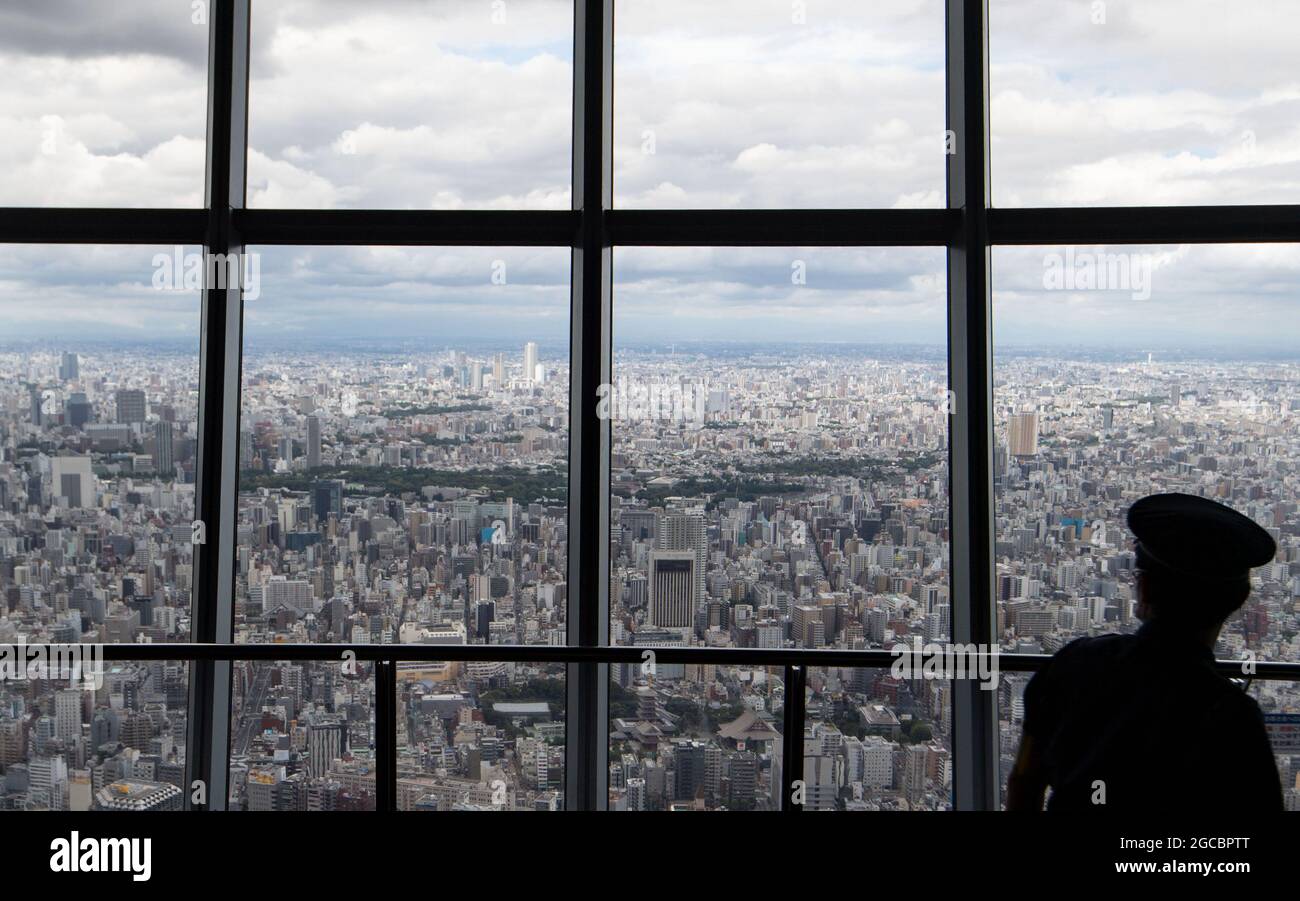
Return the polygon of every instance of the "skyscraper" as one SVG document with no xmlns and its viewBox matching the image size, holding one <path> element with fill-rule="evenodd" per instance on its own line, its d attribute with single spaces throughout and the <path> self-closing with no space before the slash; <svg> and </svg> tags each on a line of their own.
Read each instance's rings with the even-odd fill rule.
<svg viewBox="0 0 1300 901">
<path fill-rule="evenodd" d="M 72 352 L 64 352 L 61 357 L 59 368 L 59 379 L 65 382 L 75 380 L 79 378 L 79 359 L 77 354 Z"/>
<path fill-rule="evenodd" d="M 650 576 L 650 625 L 662 628 L 689 629 L 693 627 L 697 601 L 695 569 L 696 565 L 696 556 L 693 550 L 656 550 L 651 553 L 649 566 Z"/>
<path fill-rule="evenodd" d="M 538 363 L 538 351 L 536 342 L 527 342 L 524 347 L 524 359 L 523 366 L 525 379 L 532 381 L 536 379 L 536 370 Z"/>
<path fill-rule="evenodd" d="M 174 471 L 174 439 L 172 422 L 160 421 L 155 424 L 153 429 L 155 446 L 153 457 L 156 472 L 160 474 L 166 474 Z"/>
<path fill-rule="evenodd" d="M 655 547 L 662 550 L 691 550 L 695 557 L 695 584 L 694 596 L 697 602 L 706 596 L 706 579 L 708 556 L 708 531 L 704 513 L 698 509 L 685 510 L 672 509 L 660 515 L 655 526 Z"/>
<path fill-rule="evenodd" d="M 315 415 L 307 416 L 307 464 L 309 468 L 317 468 L 321 466 L 321 427 L 319 418 Z"/>
<path fill-rule="evenodd" d="M 121 389 L 116 392 L 117 416 L 117 422 L 127 424 L 131 423 L 144 422 L 146 418 L 146 400 L 144 391 L 137 389 Z"/>
<path fill-rule="evenodd" d="M 93 414 L 93 406 L 88 400 L 86 394 L 82 392 L 73 392 L 65 406 L 65 423 L 78 428 L 91 421 Z"/>
<path fill-rule="evenodd" d="M 1038 424 L 1038 412 L 1011 413 L 1008 425 L 1008 451 L 1013 456 L 1033 456 L 1037 454 Z"/>
</svg>

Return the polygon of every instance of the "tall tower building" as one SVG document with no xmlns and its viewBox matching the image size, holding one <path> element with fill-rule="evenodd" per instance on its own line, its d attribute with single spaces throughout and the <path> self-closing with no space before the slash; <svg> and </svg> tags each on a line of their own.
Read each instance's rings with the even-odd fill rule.
<svg viewBox="0 0 1300 901">
<path fill-rule="evenodd" d="M 125 424 L 143 422 L 146 418 L 146 400 L 144 391 L 139 389 L 121 389 L 116 392 L 117 416 L 117 422 Z"/>
<path fill-rule="evenodd" d="M 1038 452 L 1037 446 L 1038 434 L 1038 412 L 1015 413 L 1011 414 L 1008 425 L 1008 452 L 1013 456 L 1035 456 Z"/>
<path fill-rule="evenodd" d="M 674 629 L 688 629 L 693 628 L 697 601 L 695 570 L 696 560 L 694 552 L 689 550 L 656 550 L 651 553 L 649 564 L 649 592 L 650 624 L 656 627 Z"/>
<path fill-rule="evenodd" d="M 30 409 L 31 421 L 34 426 L 41 426 L 43 423 L 43 402 L 42 391 L 38 385 L 34 384 L 29 386 L 30 398 Z"/>
<path fill-rule="evenodd" d="M 524 345 L 523 360 L 524 378 L 530 381 L 536 380 L 536 370 L 538 363 L 538 350 L 536 342 L 528 342 Z"/>
<path fill-rule="evenodd" d="M 319 418 L 315 415 L 307 416 L 307 464 L 309 468 L 317 468 L 321 466 L 321 427 Z"/>
<path fill-rule="evenodd" d="M 79 378 L 79 359 L 77 354 L 72 352 L 64 352 L 61 357 L 59 368 L 59 376 L 60 380 L 65 382 L 75 380 Z"/>
<path fill-rule="evenodd" d="M 655 547 L 661 550 L 691 550 L 695 556 L 694 576 L 696 581 L 695 598 L 701 601 L 706 595 L 706 578 L 708 554 L 708 534 L 705 516 L 701 509 L 689 510 L 670 510 L 660 515 L 655 528 Z"/>
<path fill-rule="evenodd" d="M 60 690 L 55 694 L 55 735 L 69 747 L 81 735 L 82 705 L 83 693 L 79 688 Z"/>
<path fill-rule="evenodd" d="M 174 459 L 174 439 L 172 422 L 160 421 L 154 424 L 154 434 L 155 448 L 153 457 L 156 473 L 164 474 L 173 472 L 175 468 Z"/>
</svg>

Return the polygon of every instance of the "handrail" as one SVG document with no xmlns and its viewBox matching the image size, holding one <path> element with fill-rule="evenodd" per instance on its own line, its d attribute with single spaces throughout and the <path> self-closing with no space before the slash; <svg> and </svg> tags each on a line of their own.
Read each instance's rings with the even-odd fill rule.
<svg viewBox="0 0 1300 901">
<path fill-rule="evenodd" d="M 357 660 L 394 662 L 432 662 L 643 663 L 652 655 L 655 662 L 723 665 L 890 668 L 901 656 L 891 649 L 713 648 L 704 647 L 525 645 L 282 643 L 150 643 L 99 644 L 104 660 L 247 661 L 319 661 L 342 660 L 346 654 Z M 1245 660 L 1216 659 L 1216 669 L 1226 675 L 1259 679 L 1300 681 L 1300 662 L 1250 661 L 1250 671 L 1244 670 Z M 996 665 L 1000 672 L 1035 672 L 1044 667 L 1052 655 L 996 652 Z M 931 660 L 943 661 L 947 645 L 932 653 L 924 644 L 922 654 L 911 659 L 914 670 Z M 67 647 L 68 643 L 47 642 L 22 645 L 28 648 Z"/>
</svg>

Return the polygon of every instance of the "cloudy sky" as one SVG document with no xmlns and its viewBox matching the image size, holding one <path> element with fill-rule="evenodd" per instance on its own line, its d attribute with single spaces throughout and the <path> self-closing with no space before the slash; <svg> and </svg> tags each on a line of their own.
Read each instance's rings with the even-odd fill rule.
<svg viewBox="0 0 1300 901">
<path fill-rule="evenodd" d="M 935 207 L 943 204 L 943 13 L 941 0 L 893 0 L 872 4 L 825 0 L 619 0 L 615 18 L 615 205 L 640 208 Z M 258 0 L 254 3 L 248 202 L 254 207 L 563 209 L 569 205 L 573 3 L 554 0 Z M 993 201 L 1002 206 L 1300 202 L 1300 22 L 1289 0 L 1106 0 L 991 0 L 991 81 Z M 0 205 L 201 206 L 207 29 L 202 5 L 185 0 L 45 0 L 0 8 Z M 941 250 L 663 249 L 616 250 L 615 339 L 663 341 L 726 338 L 909 342 L 943 340 L 944 259 Z M 259 299 L 249 303 L 249 335 L 370 334 L 564 336 L 569 260 L 564 250 L 264 248 Z M 1079 252 L 1140 253 L 1153 267 L 1149 294 L 1043 288 L 1051 248 L 1007 248 L 994 253 L 996 339 L 1014 343 L 1152 341 L 1300 346 L 1300 251 L 1289 247 L 1085 248 Z M 12 337 L 196 332 L 198 319 L 179 293 L 151 290 L 153 248 L 84 248 L 0 246 L 0 320 Z M 506 283 L 491 280 L 500 260 Z"/>
</svg>

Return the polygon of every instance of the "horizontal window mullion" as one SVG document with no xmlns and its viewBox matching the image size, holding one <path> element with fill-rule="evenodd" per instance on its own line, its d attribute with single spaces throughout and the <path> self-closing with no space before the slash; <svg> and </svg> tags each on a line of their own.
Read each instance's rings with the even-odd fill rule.
<svg viewBox="0 0 1300 901">
<path fill-rule="evenodd" d="M 960 222 L 961 211 L 944 209 L 894 210 L 613 210 L 606 214 L 606 227 L 612 246 L 945 246 Z"/>
<path fill-rule="evenodd" d="M 572 246 L 577 236 L 581 215 L 575 211 L 375 210 L 242 210 L 233 211 L 234 226 L 246 245 L 375 245 L 406 246 Z"/>
<path fill-rule="evenodd" d="M 84 208 L 26 208 L 9 207 L 0 209 L 0 243 L 121 244 L 203 244 L 209 216 L 205 209 L 106 209 Z"/>
<path fill-rule="evenodd" d="M 990 244 L 998 245 L 1246 243 L 1300 242 L 1300 205 L 1224 206 L 989 209 L 988 216 Z"/>
</svg>

